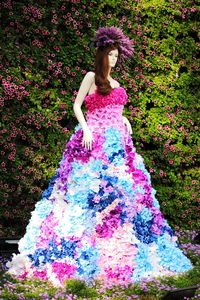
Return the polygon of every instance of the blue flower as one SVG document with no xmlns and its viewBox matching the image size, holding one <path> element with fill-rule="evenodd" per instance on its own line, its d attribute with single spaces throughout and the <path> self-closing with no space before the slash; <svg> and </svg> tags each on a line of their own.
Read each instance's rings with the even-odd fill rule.
<svg viewBox="0 0 200 300">
<path fill-rule="evenodd" d="M 49 259 L 51 259 L 53 263 L 53 257 L 54 259 L 58 258 L 62 258 L 66 256 L 65 252 L 63 257 L 63 251 L 58 249 L 58 246 L 55 244 L 54 239 L 53 237 L 51 241 L 50 241 L 48 245 L 50 250 L 49 250 L 47 255 Z"/>
<path fill-rule="evenodd" d="M 77 204 L 83 209 L 87 208 L 88 206 L 87 199 L 87 195 L 84 190 L 80 191 L 79 191 L 73 195 L 67 195 L 66 199 L 69 203 L 73 203 L 74 205 Z"/>
<path fill-rule="evenodd" d="M 108 157 L 108 159 L 112 164 L 112 162 L 116 164 L 117 166 L 117 164 L 120 165 L 124 163 L 124 159 L 125 151 L 123 149 L 119 149 L 121 150 L 118 150 L 118 152 L 114 152 L 113 154 Z"/>
<path fill-rule="evenodd" d="M 104 170 L 108 169 L 108 165 L 102 165 L 102 169 Z"/>
<path fill-rule="evenodd" d="M 134 197 L 135 193 L 135 191 L 133 189 L 133 182 L 132 184 L 131 180 L 127 180 L 120 178 L 118 178 L 118 187 L 119 185 L 121 189 L 122 188 L 125 193 L 130 197 Z"/>
<path fill-rule="evenodd" d="M 28 256 L 32 261 L 34 266 L 40 266 L 46 264 L 47 260 L 47 254 L 48 250 L 47 249 L 43 249 L 39 248 L 33 253 L 35 254 L 29 254 Z"/>
<path fill-rule="evenodd" d="M 187 271 L 192 268 L 192 265 L 190 261 L 184 254 L 181 249 L 179 249 L 177 242 L 173 242 L 170 238 L 170 236 L 166 233 L 165 232 L 162 236 L 158 236 L 157 240 L 158 250 L 158 254 L 160 258 L 160 264 L 164 267 L 172 271 L 179 272 L 183 272 Z"/>
<path fill-rule="evenodd" d="M 127 216 L 126 211 L 122 210 L 121 215 L 120 213 L 121 225 L 123 225 L 124 224 L 127 218 Z M 124 207 L 124 205 L 121 206 Z"/>
<path fill-rule="evenodd" d="M 165 226 L 161 228 L 161 230 L 164 234 L 164 232 L 169 232 L 167 233 L 171 236 L 175 236 L 174 232 L 169 226 Z"/>
<path fill-rule="evenodd" d="M 136 192 L 140 194 L 144 194 L 145 193 L 144 189 L 141 185 L 137 184 L 135 186 L 135 194 Z"/>
<path fill-rule="evenodd" d="M 122 143 L 122 135 L 120 131 L 115 128 L 111 127 L 105 130 L 105 141 L 103 144 L 103 150 L 107 157 L 111 159 L 111 158 L 114 153 L 119 154 L 122 156 L 124 155 Z"/>
<path fill-rule="evenodd" d="M 35 246 L 37 242 L 37 237 L 39 236 L 40 232 L 40 228 L 38 224 L 34 224 L 34 222 L 31 222 L 31 220 L 26 229 L 26 233 L 22 239 L 20 241 L 19 246 L 20 252 L 24 251 L 30 253 L 32 252 L 35 247 Z"/>
<path fill-rule="evenodd" d="M 143 216 L 142 213 L 138 214 L 137 217 L 135 217 L 133 221 L 135 226 L 134 225 L 136 232 L 136 236 L 141 242 L 146 243 L 148 244 L 154 242 L 152 241 L 156 241 L 157 237 L 151 230 L 151 225 L 152 227 L 153 222 L 150 218 L 150 214 L 147 213 L 147 211 L 145 211 Z M 146 221 L 145 217 L 149 219 L 149 221 Z"/>
<path fill-rule="evenodd" d="M 53 203 L 52 203 L 46 199 L 45 198 L 37 202 L 35 206 L 35 211 L 33 212 L 37 213 L 38 216 L 42 219 L 43 219 L 49 216 L 49 215 L 53 209 Z"/>
<path fill-rule="evenodd" d="M 47 263 L 52 263 L 58 258 L 70 257 L 74 258 L 77 245 L 77 241 L 71 242 L 73 241 L 65 241 L 63 237 L 61 240 L 61 250 L 59 250 L 57 245 L 55 244 L 53 239 L 49 242 L 48 246 L 49 248 L 48 249 L 44 249 L 40 248 L 36 249 L 34 253 L 33 254 L 29 254 L 28 256 L 32 261 L 34 266 L 41 266 Z"/>
<path fill-rule="evenodd" d="M 77 252 L 79 256 L 77 260 L 78 262 L 79 268 L 76 270 L 77 274 L 82 275 L 83 278 L 92 279 L 95 277 L 96 273 L 100 272 L 99 271 L 99 267 L 97 266 L 97 262 L 99 258 L 99 253 L 97 248 L 95 247 L 90 247 L 90 245 L 84 244 L 82 247 L 77 249 Z"/>
<path fill-rule="evenodd" d="M 88 196 L 88 208 L 93 209 L 96 213 L 97 211 L 101 212 L 103 210 L 115 200 L 115 199 L 120 197 L 120 194 L 118 194 L 117 191 L 114 191 L 109 193 L 105 195 L 105 194 L 103 190 L 104 189 L 100 189 L 99 193 L 90 193 Z M 101 197 L 101 199 L 99 203 L 95 203 L 93 200 L 95 195 L 100 195 Z M 120 191 L 118 192 L 120 193 Z"/>
<path fill-rule="evenodd" d="M 144 274 L 147 272 L 151 271 L 153 268 L 150 262 L 149 261 L 149 246 L 141 243 L 139 244 L 137 244 L 138 250 L 138 252 L 135 257 L 135 262 L 137 267 L 136 268 L 133 274 L 134 280 L 139 282 L 140 278 L 144 277 Z"/>
<path fill-rule="evenodd" d="M 66 257 L 67 256 L 74 258 L 75 254 L 75 252 L 77 245 L 77 241 L 74 242 L 70 241 L 65 241 L 63 237 L 61 240 L 62 250 Z"/>
<path fill-rule="evenodd" d="M 145 208 L 139 213 L 141 214 L 139 214 L 141 218 L 145 221 L 149 221 L 152 220 L 152 216 L 153 217 L 150 209 L 146 208 Z"/>
<path fill-rule="evenodd" d="M 52 184 L 50 183 L 48 187 L 42 194 L 42 198 L 47 198 L 48 199 L 52 192 L 54 184 Z"/>
<path fill-rule="evenodd" d="M 48 199 L 52 192 L 55 182 L 58 177 L 58 174 L 55 175 L 51 178 L 47 189 L 43 191 L 45 192 L 42 193 L 42 198 L 44 198 Z"/>
</svg>

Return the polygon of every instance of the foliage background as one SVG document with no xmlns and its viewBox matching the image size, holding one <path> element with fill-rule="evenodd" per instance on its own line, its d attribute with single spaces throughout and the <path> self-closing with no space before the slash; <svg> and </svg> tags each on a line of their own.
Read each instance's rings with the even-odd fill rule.
<svg viewBox="0 0 200 300">
<path fill-rule="evenodd" d="M 171 226 L 176 230 L 180 228 L 196 229 L 199 225 L 197 221 L 199 216 L 198 193 L 199 170 L 197 157 L 199 149 L 198 130 L 198 110 L 199 61 L 197 53 L 200 44 L 198 30 L 199 8 L 196 1 L 188 0 L 129 0 L 125 1 L 119 0 L 52 0 L 24 1 L 2 0 L 0 6 L 2 25 L 0 30 L 1 42 L 0 68 L 1 92 L 0 104 L 1 112 L 1 182 L 0 231 L 3 236 L 22 235 L 29 220 L 30 214 L 57 168 L 67 141 L 72 133 L 77 121 L 74 116 L 72 106 L 81 81 L 86 72 L 93 69 L 94 49 L 90 47 L 91 39 L 99 26 L 119 26 L 133 41 L 134 55 L 126 65 L 117 67 L 113 75 L 127 91 L 130 100 L 124 111 L 131 123 L 133 130 L 133 141 L 137 151 L 144 157 L 146 167 L 151 175 L 152 184 L 156 190 L 161 209 Z"/>
</svg>

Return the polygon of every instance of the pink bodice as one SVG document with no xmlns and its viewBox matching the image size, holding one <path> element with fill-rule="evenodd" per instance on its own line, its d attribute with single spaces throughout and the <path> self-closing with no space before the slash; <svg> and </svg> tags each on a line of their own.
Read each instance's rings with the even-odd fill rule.
<svg viewBox="0 0 200 300">
<path fill-rule="evenodd" d="M 121 87 L 116 87 L 107 95 L 102 95 L 97 92 L 97 90 L 93 93 L 85 97 L 85 104 L 87 109 L 86 118 L 88 126 L 92 129 L 93 132 L 99 132 L 99 133 L 109 127 L 114 127 L 121 128 L 122 132 L 126 129 L 123 123 L 122 114 L 123 108 L 127 101 L 127 95 L 125 89 Z"/>
<path fill-rule="evenodd" d="M 91 94 L 86 96 L 84 100 L 86 105 L 86 107 L 88 110 L 90 112 L 96 109 L 102 108 L 108 105 L 122 105 L 126 104 L 127 100 L 127 95 L 125 89 L 121 87 L 116 87 L 107 95 L 102 95 L 97 92 L 97 90 L 95 90 L 95 92 Z"/>
</svg>

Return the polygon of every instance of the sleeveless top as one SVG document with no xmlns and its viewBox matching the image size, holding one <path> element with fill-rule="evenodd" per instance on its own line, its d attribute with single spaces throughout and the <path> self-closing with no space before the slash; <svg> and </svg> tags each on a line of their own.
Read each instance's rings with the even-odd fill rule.
<svg viewBox="0 0 200 300">
<path fill-rule="evenodd" d="M 87 95 L 84 100 L 86 104 L 86 107 L 90 112 L 96 109 L 106 107 L 104 106 L 111 105 L 113 106 L 118 105 L 125 105 L 127 101 L 127 95 L 125 89 L 122 87 L 116 87 L 107 95 L 102 95 L 98 93 L 97 88 L 94 93 Z"/>
<path fill-rule="evenodd" d="M 126 103 L 128 98 L 125 89 L 121 87 L 116 87 L 107 95 L 103 95 L 99 94 L 97 90 L 93 93 L 86 96 L 84 100 L 85 101 L 85 105 L 87 109 L 86 116 L 87 123 L 90 128 L 93 132 L 101 132 L 111 127 L 120 128 L 124 131 L 126 129 L 123 123 L 122 113 L 124 106 Z"/>
</svg>

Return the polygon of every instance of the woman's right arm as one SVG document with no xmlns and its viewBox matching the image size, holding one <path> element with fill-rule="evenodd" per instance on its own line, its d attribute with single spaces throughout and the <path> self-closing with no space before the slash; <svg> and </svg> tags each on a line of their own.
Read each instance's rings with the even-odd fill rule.
<svg viewBox="0 0 200 300">
<path fill-rule="evenodd" d="M 85 76 L 81 84 L 77 95 L 74 103 L 73 108 L 75 115 L 83 130 L 83 135 L 82 146 L 84 146 L 86 148 L 91 150 L 92 148 L 92 143 L 93 139 L 92 134 L 87 124 L 81 109 L 81 106 L 83 102 L 85 97 L 90 89 L 91 86 L 94 82 L 94 73 L 92 72 L 88 72 Z"/>
</svg>

